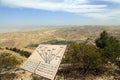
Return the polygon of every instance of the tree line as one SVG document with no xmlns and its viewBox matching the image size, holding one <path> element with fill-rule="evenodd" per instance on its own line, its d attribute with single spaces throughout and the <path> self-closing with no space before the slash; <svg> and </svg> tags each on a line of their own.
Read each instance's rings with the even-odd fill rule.
<svg viewBox="0 0 120 80">
<path fill-rule="evenodd" d="M 17 47 L 11 48 L 6 47 L 7 50 L 10 50 L 20 54 L 20 55 L 25 57 L 27 58 L 32 54 L 30 52 L 19 49 L 15 48 Z"/>
</svg>

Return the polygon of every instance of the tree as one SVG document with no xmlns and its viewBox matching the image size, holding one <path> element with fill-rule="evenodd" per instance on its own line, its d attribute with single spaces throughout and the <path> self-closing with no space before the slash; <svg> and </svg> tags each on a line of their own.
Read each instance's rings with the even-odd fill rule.
<svg viewBox="0 0 120 80">
<path fill-rule="evenodd" d="M 95 44 L 96 42 L 97 47 L 101 48 L 105 48 L 107 40 L 108 40 L 108 33 L 105 31 L 103 31 L 100 35 L 100 36 L 97 40 L 96 38 Z"/>
<path fill-rule="evenodd" d="M 108 63 L 108 61 L 114 62 L 116 61 L 116 59 L 120 57 L 120 41 L 115 38 L 116 37 L 111 36 L 110 37 L 106 31 L 104 31 L 99 35 L 101 36 L 97 39 L 96 39 L 95 43 L 96 42 L 97 47 L 99 47 L 101 51 L 102 55 Z"/>
</svg>

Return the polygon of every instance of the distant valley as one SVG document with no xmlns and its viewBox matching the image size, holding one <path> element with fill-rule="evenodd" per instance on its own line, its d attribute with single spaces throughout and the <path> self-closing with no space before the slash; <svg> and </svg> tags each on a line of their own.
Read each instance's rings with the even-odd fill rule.
<svg viewBox="0 0 120 80">
<path fill-rule="evenodd" d="M 119 39 L 120 39 L 120 27 L 118 26 L 113 27 L 115 26 L 78 26 L 76 27 L 68 27 L 70 28 L 66 27 L 56 28 L 55 27 L 36 30 L 28 31 L 11 32 L 7 33 L 0 33 L 0 47 L 20 47 L 20 48 L 28 46 L 26 45 L 35 44 L 39 44 L 45 42 L 54 40 L 63 41 L 83 41 L 87 39 L 88 38 L 89 38 L 94 41 L 98 36 L 100 32 L 102 32 L 104 30 L 108 31 L 108 33 L 114 36 Z"/>
</svg>

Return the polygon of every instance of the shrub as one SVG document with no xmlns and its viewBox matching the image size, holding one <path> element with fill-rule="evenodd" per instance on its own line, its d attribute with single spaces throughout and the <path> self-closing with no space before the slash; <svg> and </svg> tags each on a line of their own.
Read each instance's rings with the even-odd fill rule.
<svg viewBox="0 0 120 80">
<path fill-rule="evenodd" d="M 104 64 L 104 62 L 100 52 L 99 51 L 99 50 L 95 45 L 83 43 L 77 44 L 79 43 L 72 43 L 68 48 L 66 55 L 65 53 L 65 58 L 62 60 L 66 63 L 69 63 L 74 65 L 73 69 L 74 67 L 75 69 L 75 65 L 76 66 L 83 69 L 84 73 L 86 73 L 91 69 L 96 70 L 101 68 Z"/>
<path fill-rule="evenodd" d="M 0 68 L 7 67 L 15 67 L 23 62 L 22 61 L 22 60 L 19 59 L 14 56 L 13 56 L 9 53 L 0 53 Z"/>
</svg>

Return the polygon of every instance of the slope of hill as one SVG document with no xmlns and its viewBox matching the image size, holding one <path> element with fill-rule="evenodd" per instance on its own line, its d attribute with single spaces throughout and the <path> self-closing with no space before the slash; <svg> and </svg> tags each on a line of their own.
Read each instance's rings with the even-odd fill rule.
<svg viewBox="0 0 120 80">
<path fill-rule="evenodd" d="M 120 27 L 108 27 L 92 26 L 81 26 L 79 27 L 73 27 L 67 28 L 69 27 L 61 28 L 54 28 L 44 29 L 33 31 L 16 32 L 6 33 L 1 33 L 0 36 L 0 47 L 24 47 L 30 44 L 38 44 L 40 43 L 49 41 L 54 40 L 59 40 L 74 41 L 82 41 L 88 39 L 86 38 L 91 38 L 93 40 L 98 36 L 101 31 L 106 30 L 111 34 L 115 36 L 120 39 Z"/>
<path fill-rule="evenodd" d="M 114 36 L 119 39 L 120 39 L 120 27 L 114 27 L 108 26 L 110 27 L 92 26 L 83 26 L 77 27 L 78 26 L 74 27 L 67 27 L 46 29 L 42 29 L 33 31 L 26 31 L 5 33 L 1 33 L 0 36 L 0 48 L 0 53 L 4 53 L 5 52 L 10 53 L 17 58 L 23 60 L 23 63 L 27 58 L 23 56 L 22 57 L 19 53 L 6 49 L 7 48 L 11 48 L 16 47 L 18 49 L 30 52 L 32 53 L 36 46 L 40 43 L 44 43 L 44 44 L 48 43 L 52 43 L 56 44 L 60 42 L 61 43 L 67 44 L 71 42 L 72 41 L 79 41 L 77 42 L 86 41 L 84 40 L 89 39 L 93 41 L 94 43 L 94 41 L 99 35 L 103 30 L 107 30 L 109 34 Z M 0 75 L 1 80 L 42 80 L 42 77 L 41 77 L 37 75 L 33 75 L 32 73 L 22 70 L 19 65 L 18 67 L 14 68 L 7 70 L 9 69 L 1 69 L 3 70 L 1 74 Z M 90 75 L 86 76 L 87 80 L 89 80 L 89 77 L 92 80 L 113 80 L 114 78 L 114 76 L 113 75 L 109 75 L 105 74 L 107 75 L 96 76 L 92 76 Z M 57 75 L 56 79 L 65 80 L 61 78 L 64 76 L 58 75 Z M 111 70 L 114 70 L 114 66 L 113 65 L 111 69 L 110 67 L 110 72 L 115 72 Z M 117 75 L 119 79 L 119 74 L 117 72 Z M 82 76 L 81 74 L 81 78 L 85 78 Z M 72 80 L 74 79 L 69 79 L 68 77 L 68 80 Z M 33 47 L 28 47 L 30 46 L 35 46 Z M 78 80 L 82 80 L 84 79 L 80 79 Z M 117 78 L 116 80 L 118 80 Z"/>
</svg>

